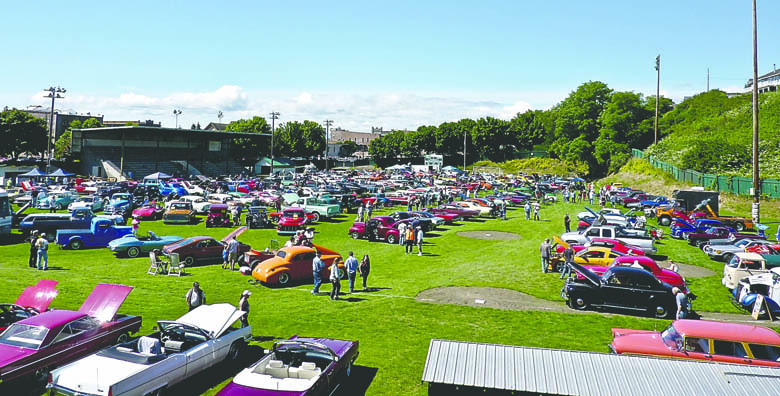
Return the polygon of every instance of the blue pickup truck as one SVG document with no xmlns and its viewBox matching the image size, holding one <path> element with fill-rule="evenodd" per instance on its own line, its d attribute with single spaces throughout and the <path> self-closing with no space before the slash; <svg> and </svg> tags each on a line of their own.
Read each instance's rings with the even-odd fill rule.
<svg viewBox="0 0 780 396">
<path fill-rule="evenodd" d="M 107 247 L 109 242 L 116 239 L 132 233 L 132 226 L 117 226 L 109 218 L 96 217 L 91 220 L 91 224 L 89 229 L 70 229 L 58 230 L 56 236 L 56 242 L 59 246 L 74 250 L 78 250 L 87 247 Z"/>
<path fill-rule="evenodd" d="M 28 215 L 22 219 L 18 226 L 20 231 L 24 235 L 28 235 L 34 230 L 44 233 L 52 237 L 56 234 L 57 230 L 66 229 L 84 229 L 89 228 L 93 218 L 98 217 L 110 219 L 113 223 L 124 225 L 126 220 L 121 216 L 97 216 L 88 208 L 77 208 L 69 214 L 67 213 L 37 213 Z"/>
</svg>

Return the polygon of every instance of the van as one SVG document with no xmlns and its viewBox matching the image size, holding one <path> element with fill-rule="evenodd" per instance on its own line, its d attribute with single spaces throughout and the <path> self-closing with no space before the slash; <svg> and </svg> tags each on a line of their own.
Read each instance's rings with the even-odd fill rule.
<svg viewBox="0 0 780 396">
<path fill-rule="evenodd" d="M 752 253 L 741 252 L 734 255 L 730 261 L 724 265 L 722 284 L 730 290 L 734 288 L 742 278 L 749 276 L 768 272 L 773 268 L 780 267 L 780 255 L 763 255 Z"/>
</svg>

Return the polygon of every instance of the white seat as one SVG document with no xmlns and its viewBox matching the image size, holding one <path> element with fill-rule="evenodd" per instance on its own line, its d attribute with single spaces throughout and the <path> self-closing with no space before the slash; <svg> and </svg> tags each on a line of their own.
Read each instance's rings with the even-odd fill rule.
<svg viewBox="0 0 780 396">
<path fill-rule="evenodd" d="M 157 355 L 161 354 L 161 344 L 159 340 L 151 337 L 144 336 L 139 338 L 138 343 L 138 352 L 142 354 L 151 355 Z"/>
<path fill-rule="evenodd" d="M 288 371 L 287 367 L 284 367 L 283 362 L 278 360 L 270 360 L 265 370 L 265 374 L 271 375 L 272 377 L 281 378 L 288 378 Z"/>
<path fill-rule="evenodd" d="M 165 270 L 164 269 L 162 262 L 159 260 L 154 252 L 150 252 L 149 254 L 150 260 L 150 266 L 147 272 L 149 274 L 156 275 L 157 273 L 161 273 Z"/>
<path fill-rule="evenodd" d="M 321 369 L 317 368 L 315 363 L 311 362 L 302 362 L 301 366 L 296 372 L 296 378 L 303 379 L 310 379 L 315 377 L 321 374 Z"/>
</svg>

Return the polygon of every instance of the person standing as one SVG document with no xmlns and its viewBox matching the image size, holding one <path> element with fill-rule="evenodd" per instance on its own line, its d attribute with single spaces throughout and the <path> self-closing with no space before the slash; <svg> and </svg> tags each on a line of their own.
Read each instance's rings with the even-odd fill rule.
<svg viewBox="0 0 780 396">
<path fill-rule="evenodd" d="M 331 267 L 331 271 L 329 279 L 330 279 L 332 285 L 332 289 L 330 295 L 330 300 L 338 300 L 341 288 L 340 278 L 341 276 L 341 270 L 338 266 L 340 260 L 337 257 L 334 261 Z"/>
<path fill-rule="evenodd" d="M 526 201 L 525 206 L 524 204 L 525 218 L 526 220 L 530 220 L 531 209 L 531 205 L 529 201 Z"/>
<path fill-rule="evenodd" d="M 38 237 L 38 231 L 34 230 L 31 234 L 26 240 L 29 245 L 29 253 L 28 266 L 31 268 L 36 268 L 37 256 L 37 248 L 36 244 Z"/>
<path fill-rule="evenodd" d="M 367 279 L 369 275 L 370 271 L 370 259 L 368 254 L 365 254 L 358 267 L 358 270 L 362 278 L 363 287 L 363 291 L 367 291 Z"/>
<path fill-rule="evenodd" d="M 547 273 L 549 266 L 551 254 L 551 249 L 550 238 L 546 238 L 540 247 L 541 263 L 543 273 Z"/>
<path fill-rule="evenodd" d="M 418 250 L 418 256 L 423 256 L 422 249 L 424 236 L 424 232 L 420 226 L 417 226 L 415 232 L 415 239 Z"/>
<path fill-rule="evenodd" d="M 345 262 L 345 266 L 349 282 L 349 290 L 350 294 L 354 292 L 354 287 L 355 279 L 357 275 L 359 264 L 352 251 L 350 251 L 349 256 Z"/>
<path fill-rule="evenodd" d="M 564 218 L 565 232 L 571 232 L 570 223 L 570 218 L 569 213 L 566 213 L 565 217 Z"/>
<path fill-rule="evenodd" d="M 357 213 L 356 222 L 363 222 L 363 207 L 362 202 L 361 204 L 357 209 Z"/>
<path fill-rule="evenodd" d="M 407 225 L 406 223 L 402 223 L 398 225 L 399 235 L 399 245 L 404 246 L 405 244 L 405 238 Z"/>
<path fill-rule="evenodd" d="M 235 268 L 238 258 L 238 253 L 239 243 L 234 235 L 227 245 L 229 266 L 231 270 L 235 270 Z"/>
<path fill-rule="evenodd" d="M 140 224 L 140 222 L 137 215 L 133 215 L 133 219 L 131 223 L 133 235 L 137 237 Z"/>
<path fill-rule="evenodd" d="M 192 288 L 186 293 L 185 298 L 188 305 L 188 311 L 191 311 L 201 305 L 205 304 L 206 300 L 204 291 L 199 287 L 199 282 L 194 282 Z"/>
<path fill-rule="evenodd" d="M 311 292 L 312 295 L 318 295 L 320 286 L 322 282 L 322 271 L 325 267 L 324 263 L 321 259 L 321 252 L 317 251 L 314 259 L 313 260 L 312 266 L 314 282 L 314 286 Z"/>
<path fill-rule="evenodd" d="M 366 206 L 366 220 L 367 220 L 371 218 L 373 213 L 373 207 L 374 207 L 371 201 L 369 201 Z"/>
<path fill-rule="evenodd" d="M 540 219 L 540 206 L 542 206 L 538 203 L 535 203 L 534 206 L 534 221 L 539 221 Z"/>
<path fill-rule="evenodd" d="M 405 242 L 406 246 L 405 250 L 405 254 L 409 254 L 412 253 L 414 240 L 414 229 L 411 227 L 406 227 L 405 234 Z"/>
<path fill-rule="evenodd" d="M 589 204 L 592 206 L 594 202 L 594 193 L 593 189 L 590 189 L 588 193 L 589 200 Z"/>
<path fill-rule="evenodd" d="M 37 269 L 46 271 L 48 266 L 48 257 L 47 252 L 49 244 L 45 233 L 41 233 L 35 244 L 37 249 Z"/>
<path fill-rule="evenodd" d="M 244 290 L 241 295 L 239 303 L 239 310 L 246 312 L 241 316 L 240 320 L 242 329 L 249 326 L 248 320 L 248 316 L 250 311 L 250 305 L 248 301 L 249 295 L 250 297 L 252 293 L 248 290 Z"/>
<path fill-rule="evenodd" d="M 54 195 L 49 195 L 48 199 L 49 207 L 49 213 L 56 213 L 55 203 L 55 199 Z"/>
<path fill-rule="evenodd" d="M 676 300 L 677 306 L 676 318 L 677 320 L 686 318 L 688 314 L 688 300 L 686 294 L 682 292 L 679 288 L 675 287 L 672 290 Z"/>
<path fill-rule="evenodd" d="M 570 276 L 572 269 L 570 264 L 573 263 L 574 257 L 574 251 L 570 244 L 566 248 L 563 253 L 565 264 L 564 268 L 561 272 L 560 279 Z"/>
</svg>

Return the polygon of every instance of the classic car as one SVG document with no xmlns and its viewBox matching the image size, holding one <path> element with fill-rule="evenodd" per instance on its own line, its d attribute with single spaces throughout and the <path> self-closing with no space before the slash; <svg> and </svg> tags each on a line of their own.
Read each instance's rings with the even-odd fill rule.
<svg viewBox="0 0 780 396">
<path fill-rule="evenodd" d="M 658 280 L 666 283 L 674 287 L 678 287 L 683 291 L 687 291 L 687 287 L 684 278 L 678 273 L 671 269 L 662 268 L 652 259 L 648 257 L 622 256 L 617 258 L 608 266 L 599 266 L 589 267 L 588 269 L 600 276 L 604 274 L 610 267 L 621 266 L 638 268 L 643 269 L 653 274 Z"/>
<path fill-rule="evenodd" d="M 458 220 L 472 218 L 480 216 L 480 211 L 476 210 L 465 209 L 457 206 L 447 204 L 449 205 L 441 205 L 437 207 L 430 208 L 426 208 L 425 210 L 436 215 L 440 213 L 449 213 L 458 215 Z"/>
<path fill-rule="evenodd" d="M 400 222 L 395 221 L 391 216 L 374 216 L 366 222 L 355 222 L 348 232 L 349 235 L 354 239 L 359 239 L 366 238 L 372 241 L 377 239 L 380 240 L 384 240 L 391 244 L 397 243 L 399 239 L 399 231 L 397 227 Z"/>
<path fill-rule="evenodd" d="M 755 253 L 763 255 L 767 255 L 780 254 L 780 243 L 769 243 L 767 244 L 756 244 L 746 248 L 745 247 L 745 251 L 751 253 Z"/>
<path fill-rule="evenodd" d="M 607 238 L 593 238 L 584 244 L 585 245 L 575 244 L 571 245 L 574 251 L 577 252 L 589 246 L 596 247 L 604 247 L 626 255 L 638 255 L 642 256 L 645 255 L 644 251 L 638 247 L 624 243 L 615 239 Z M 555 249 L 556 253 L 562 253 L 569 244 L 563 241 L 559 237 L 555 236 L 553 238 L 556 243 Z"/>
<path fill-rule="evenodd" d="M 561 291 L 561 295 L 569 307 L 578 310 L 585 310 L 591 307 L 621 309 L 649 315 L 659 318 L 668 318 L 673 316 L 677 308 L 675 297 L 672 292 L 672 286 L 661 282 L 652 274 L 642 269 L 618 266 L 610 268 L 601 276 L 576 263 L 568 264 L 577 272 L 583 275 L 584 279 L 573 277 L 567 278 Z"/>
<path fill-rule="evenodd" d="M 744 252 L 752 247 L 756 245 L 768 245 L 772 243 L 765 240 L 748 238 L 742 239 L 736 239 L 726 238 L 724 239 L 714 239 L 709 241 L 702 249 L 711 259 L 716 260 L 720 259 L 727 263 L 733 258 L 736 253 Z"/>
<path fill-rule="evenodd" d="M 750 275 L 765 273 L 769 272 L 773 268 L 780 267 L 780 256 L 776 255 L 761 255 L 754 253 L 749 253 L 744 252 L 737 253 L 724 265 L 722 281 L 723 285 L 730 290 L 734 288 L 741 279 Z"/>
<path fill-rule="evenodd" d="M 435 214 L 428 212 L 424 210 L 418 211 L 412 211 L 411 214 L 417 216 L 431 219 L 436 227 L 446 224 L 453 224 L 459 216 L 455 214 L 451 213 L 443 213 Z"/>
<path fill-rule="evenodd" d="M 163 216 L 164 210 L 164 206 L 160 203 L 153 201 L 142 204 L 139 208 L 132 211 L 132 215 L 139 218 L 141 220 L 160 220 Z"/>
<path fill-rule="evenodd" d="M 582 249 L 575 254 L 573 258 L 574 262 L 584 266 L 609 266 L 616 258 L 625 255 L 607 247 L 595 246 L 590 246 Z M 559 264 L 564 262 L 563 254 L 554 254 L 550 261 L 551 268 L 556 269 Z"/>
<path fill-rule="evenodd" d="M 473 202 L 463 201 L 456 201 L 446 206 L 452 206 L 458 208 L 475 211 L 479 211 L 479 216 L 485 217 L 490 216 L 491 208 L 486 206 L 482 206 L 478 204 Z"/>
<path fill-rule="evenodd" d="M 561 235 L 560 239 L 568 243 L 573 244 L 578 243 L 583 245 L 593 238 L 600 238 L 615 239 L 620 241 L 640 248 L 647 254 L 654 254 L 658 251 L 655 246 L 653 237 L 649 235 L 646 230 L 629 229 L 617 226 L 595 226 L 595 225 L 579 232 L 569 232 Z"/>
<path fill-rule="evenodd" d="M 210 194 L 206 197 L 207 201 L 213 204 L 235 205 L 237 202 L 235 198 L 232 195 L 220 193 L 216 193 L 214 194 Z"/>
<path fill-rule="evenodd" d="M 132 226 L 116 225 L 111 219 L 103 217 L 92 217 L 90 227 L 86 229 L 59 229 L 56 233 L 56 242 L 59 246 L 74 250 L 78 250 L 87 247 L 106 247 L 113 240 L 132 233 Z"/>
<path fill-rule="evenodd" d="M 780 316 L 780 267 L 776 267 L 767 272 L 759 273 L 742 278 L 737 285 L 732 291 L 732 303 L 737 307 L 752 313 L 754 309 L 754 305 L 757 300 L 759 295 L 763 296 L 763 303 L 759 310 L 759 316 L 763 317 L 767 315 L 767 307 L 772 319 Z"/>
<path fill-rule="evenodd" d="M 51 280 L 39 280 L 36 285 L 26 287 L 22 293 L 13 304 L 0 304 L 0 333 L 12 324 L 19 321 L 36 315 L 47 310 L 52 300 L 57 296 L 58 292 L 55 288 L 58 282 Z"/>
<path fill-rule="evenodd" d="M 314 221 L 314 216 L 306 212 L 305 209 L 294 207 L 284 209 L 281 213 L 273 213 L 268 216 L 272 219 L 277 219 L 277 234 L 282 235 L 288 235 L 295 234 L 297 230 L 303 229 L 305 225 L 309 224 Z"/>
<path fill-rule="evenodd" d="M 218 363 L 235 361 L 251 336 L 251 327 L 240 328 L 235 324 L 244 313 L 230 304 L 222 303 L 210 305 L 202 305 L 173 321 L 158 321 L 157 332 L 100 351 L 53 371 L 47 386 L 53 395 L 91 395 L 134 396 L 167 394 L 172 386 L 202 372 Z"/>
<path fill-rule="evenodd" d="M 269 225 L 271 225 L 271 221 L 269 220 L 266 208 L 262 206 L 252 206 L 248 208 L 246 217 L 245 218 L 245 223 L 249 229 L 260 228 L 264 228 Z"/>
<path fill-rule="evenodd" d="M 260 263 L 275 256 L 279 249 L 279 242 L 276 240 L 271 240 L 269 244 L 265 249 L 261 250 L 251 249 L 244 254 L 244 262 L 250 269 L 250 271 L 257 267 Z M 241 272 L 244 274 L 249 275 L 249 273 Z"/>
<path fill-rule="evenodd" d="M 117 314 L 119 308 L 132 289 L 130 286 L 106 284 L 98 284 L 82 305 L 78 311 L 60 310 L 47 311 L 12 324 L 0 336 L 0 381 L 19 380 L 30 377 L 38 382 L 45 381 L 50 370 L 118 342 L 126 342 L 129 338 L 129 334 L 137 332 L 141 328 L 142 317 Z"/>
<path fill-rule="evenodd" d="M 671 238 L 684 239 L 687 233 L 695 233 L 702 232 L 707 229 L 713 227 L 721 227 L 724 225 L 719 221 L 715 220 L 703 219 L 695 220 L 691 223 L 675 218 L 670 227 L 670 234 Z"/>
<path fill-rule="evenodd" d="M 104 213 L 123 215 L 128 212 L 132 210 L 133 204 L 133 195 L 126 193 L 117 193 L 112 195 L 110 200 L 107 203 L 104 209 Z"/>
<path fill-rule="evenodd" d="M 669 204 L 669 199 L 665 196 L 648 196 L 648 199 L 642 200 L 637 204 L 629 204 L 628 207 L 638 207 L 644 209 L 655 208 L 660 206 Z"/>
<path fill-rule="evenodd" d="M 59 210 L 67 208 L 71 203 L 78 199 L 78 194 L 74 191 L 68 191 L 64 192 L 51 192 L 47 195 L 40 194 L 35 204 L 35 208 L 40 209 L 49 209 L 52 205 L 55 209 Z"/>
<path fill-rule="evenodd" d="M 113 240 L 108 243 L 108 248 L 118 256 L 124 255 L 131 258 L 135 258 L 148 253 L 156 249 L 161 249 L 166 245 L 180 241 L 184 238 L 177 236 L 157 236 L 153 231 L 148 231 L 146 236 L 137 236 L 130 234 L 124 236 Z"/>
<path fill-rule="evenodd" d="M 300 197 L 290 206 L 303 209 L 312 216 L 312 222 L 319 222 L 321 218 L 325 219 L 334 217 L 341 213 L 341 208 L 339 204 L 330 204 L 319 198 L 315 197 Z M 285 200 L 287 200 L 287 193 L 285 196 Z"/>
<path fill-rule="evenodd" d="M 194 222 L 196 213 L 194 209 L 191 201 L 175 201 L 170 204 L 168 208 L 162 216 L 164 224 L 190 224 Z"/>
<path fill-rule="evenodd" d="M 682 319 L 673 321 L 663 332 L 644 330 L 612 328 L 613 340 L 609 347 L 612 352 L 618 354 L 643 355 L 681 359 L 702 360 L 712 362 L 780 367 L 780 335 L 775 331 L 765 327 L 743 324 L 697 320 Z"/>
<path fill-rule="evenodd" d="M 412 219 L 416 219 L 419 223 L 424 232 L 428 232 L 433 230 L 438 224 L 436 223 L 442 223 L 443 225 L 443 220 L 441 219 L 434 220 L 433 217 L 425 217 L 418 215 L 413 212 L 400 211 L 396 211 L 389 214 L 390 217 L 397 221 L 404 220 Z"/>
<path fill-rule="evenodd" d="M 352 367 L 359 354 L 359 342 L 325 338 L 310 338 L 294 336 L 288 340 L 275 342 L 271 351 L 256 362 L 236 375 L 231 382 L 218 392 L 215 396 L 258 395 L 304 395 L 308 396 L 333 394 L 352 375 Z"/>
<path fill-rule="evenodd" d="M 187 195 L 179 197 L 178 201 L 171 201 L 166 204 L 166 209 L 170 207 L 173 202 L 179 202 L 186 201 L 192 203 L 192 208 L 196 213 L 201 214 L 207 214 L 211 203 L 205 200 L 202 196 L 192 195 Z"/>
<path fill-rule="evenodd" d="M 717 239 L 728 238 L 730 234 L 735 233 L 735 229 L 728 227 L 710 227 L 700 232 L 689 232 L 684 234 L 683 237 L 688 243 L 697 247 L 708 242 L 710 239 Z"/>
<path fill-rule="evenodd" d="M 209 208 L 209 212 L 206 218 L 205 225 L 207 228 L 212 227 L 229 227 L 233 226 L 233 222 L 231 221 L 231 217 L 228 209 L 228 205 L 224 204 L 212 204 Z"/>
<path fill-rule="evenodd" d="M 341 258 L 340 254 L 336 252 L 318 245 L 314 245 L 314 247 L 300 246 L 285 247 L 278 250 L 275 256 L 259 263 L 254 269 L 252 273 L 253 278 L 260 282 L 268 284 L 287 284 L 292 280 L 308 280 L 313 279 L 312 264 L 317 252 L 321 252 L 321 259 L 324 263 L 325 267 L 322 272 L 323 279 L 328 279 L 330 272 L 330 268 L 336 258 Z M 338 266 L 343 269 L 343 260 Z"/>
<path fill-rule="evenodd" d="M 199 236 L 186 238 L 180 241 L 164 246 L 163 253 L 169 255 L 172 253 L 178 253 L 181 261 L 190 267 L 197 263 L 215 263 L 224 261 L 222 253 L 227 242 L 233 234 L 233 232 L 221 241 L 219 241 L 210 236 Z M 244 253 L 250 250 L 250 246 L 241 242 L 239 245 L 239 264 L 243 266 L 243 261 Z"/>
<path fill-rule="evenodd" d="M 87 208 L 94 212 L 100 211 L 104 208 L 105 200 L 96 195 L 91 195 L 89 196 L 82 196 L 78 198 L 74 201 L 68 205 L 68 211 L 70 212 L 77 208 Z"/>
</svg>

